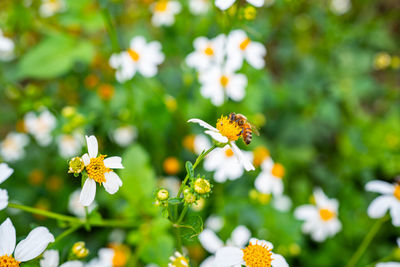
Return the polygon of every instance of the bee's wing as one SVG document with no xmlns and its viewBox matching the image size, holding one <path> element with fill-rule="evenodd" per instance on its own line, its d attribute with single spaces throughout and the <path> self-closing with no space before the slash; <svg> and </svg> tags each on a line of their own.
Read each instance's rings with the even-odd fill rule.
<svg viewBox="0 0 400 267">
<path fill-rule="evenodd" d="M 249 123 L 250 126 L 253 133 L 255 133 L 258 137 L 260 135 L 258 127 L 251 123 Z"/>
</svg>

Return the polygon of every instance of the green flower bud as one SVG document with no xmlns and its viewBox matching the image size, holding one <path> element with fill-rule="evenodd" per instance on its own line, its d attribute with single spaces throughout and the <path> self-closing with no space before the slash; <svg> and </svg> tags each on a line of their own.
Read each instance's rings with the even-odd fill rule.
<svg viewBox="0 0 400 267">
<path fill-rule="evenodd" d="M 73 173 L 76 174 L 81 173 L 85 166 L 83 160 L 79 157 L 73 157 L 69 162 L 69 173 Z"/>
<path fill-rule="evenodd" d="M 201 194 L 206 194 L 210 192 L 211 191 L 211 187 L 210 183 L 207 179 L 201 178 L 197 178 L 194 183 L 194 189 L 196 193 Z"/>
<path fill-rule="evenodd" d="M 163 201 L 167 200 L 169 197 L 169 192 L 165 189 L 160 189 L 157 193 L 156 197 L 157 197 L 158 200 Z"/>
</svg>

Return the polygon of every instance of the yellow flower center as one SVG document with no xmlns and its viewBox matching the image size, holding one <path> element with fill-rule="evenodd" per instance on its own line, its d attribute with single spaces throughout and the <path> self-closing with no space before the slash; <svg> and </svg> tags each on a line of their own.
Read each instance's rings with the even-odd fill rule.
<svg viewBox="0 0 400 267">
<path fill-rule="evenodd" d="M 9 257 L 7 254 L 3 256 L 0 256 L 0 266 L 3 267 L 17 267 L 21 266 L 19 264 L 20 262 L 15 260 L 11 255 Z"/>
<path fill-rule="evenodd" d="M 244 249 L 243 250 L 244 255 L 243 258 L 244 262 L 245 260 L 246 266 L 253 267 L 271 267 L 272 257 L 271 249 L 268 249 L 267 247 L 260 244 L 251 244 Z"/>
<path fill-rule="evenodd" d="M 323 221 L 328 221 L 334 218 L 335 217 L 335 213 L 332 211 L 328 209 L 320 209 L 319 212 L 320 216 Z"/>
<path fill-rule="evenodd" d="M 264 160 L 270 156 L 269 150 L 266 148 L 262 146 L 258 147 L 253 151 L 253 153 L 254 157 L 253 162 L 255 166 L 260 166 Z"/>
<path fill-rule="evenodd" d="M 220 77 L 220 82 L 223 87 L 226 87 L 227 86 L 229 82 L 229 78 L 227 76 L 223 75 Z"/>
<path fill-rule="evenodd" d="M 241 50 L 245 50 L 250 43 L 251 42 L 249 38 L 246 38 L 245 40 L 241 42 L 239 46 Z"/>
<path fill-rule="evenodd" d="M 284 174 L 285 174 L 285 170 L 283 166 L 279 163 L 275 163 L 273 166 L 272 171 L 271 170 L 272 175 L 278 178 L 283 178 Z"/>
<path fill-rule="evenodd" d="M 158 2 L 155 5 L 155 11 L 158 12 L 165 12 L 167 9 L 168 1 L 162 0 Z"/>
<path fill-rule="evenodd" d="M 128 49 L 127 52 L 133 61 L 136 62 L 138 61 L 140 57 L 138 53 L 134 50 L 132 49 Z"/>
<path fill-rule="evenodd" d="M 179 256 L 181 257 L 176 257 L 171 263 L 173 267 L 187 267 L 188 265 L 188 260 L 183 256 Z"/>
<path fill-rule="evenodd" d="M 225 151 L 225 155 L 228 157 L 232 157 L 234 154 L 233 150 L 231 148 L 227 148 Z"/>
<path fill-rule="evenodd" d="M 396 185 L 395 188 L 394 192 L 394 196 L 400 201 L 400 185 Z"/>
<path fill-rule="evenodd" d="M 214 53 L 214 52 L 211 46 L 207 46 L 207 47 L 208 48 L 204 49 L 204 53 L 208 56 L 212 56 Z"/>
<path fill-rule="evenodd" d="M 93 158 L 90 159 L 90 163 L 86 168 L 89 177 L 91 178 L 100 184 L 106 181 L 105 177 L 105 173 L 108 172 L 113 171 L 110 169 L 105 167 L 104 163 L 104 159 L 107 155 L 100 155 L 99 157 Z"/>
<path fill-rule="evenodd" d="M 227 116 L 221 116 L 221 118 L 217 120 L 216 128 L 217 128 L 220 134 L 228 138 L 229 141 L 236 141 L 240 137 L 242 129 L 236 123 L 232 123 Z"/>
</svg>

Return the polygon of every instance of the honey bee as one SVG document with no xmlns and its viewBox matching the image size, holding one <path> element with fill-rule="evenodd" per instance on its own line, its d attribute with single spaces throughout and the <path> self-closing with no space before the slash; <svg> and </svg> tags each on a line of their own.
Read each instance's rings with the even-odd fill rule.
<svg viewBox="0 0 400 267">
<path fill-rule="evenodd" d="M 237 135 L 240 136 L 241 134 L 244 141 L 248 146 L 251 143 L 252 139 L 252 135 L 253 131 L 256 135 L 259 135 L 259 131 L 258 131 L 257 127 L 250 123 L 245 116 L 241 114 L 231 113 L 230 112 L 229 119 L 231 123 L 235 123 L 241 128 L 241 132 Z"/>
</svg>

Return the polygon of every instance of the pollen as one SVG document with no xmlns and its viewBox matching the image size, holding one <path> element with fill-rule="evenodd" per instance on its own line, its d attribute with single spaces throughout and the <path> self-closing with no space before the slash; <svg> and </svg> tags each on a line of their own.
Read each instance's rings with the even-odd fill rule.
<svg viewBox="0 0 400 267">
<path fill-rule="evenodd" d="M 282 164 L 278 163 L 275 163 L 273 166 L 273 167 L 271 171 L 272 175 L 278 178 L 283 178 L 284 174 L 285 174 L 285 170 Z"/>
<path fill-rule="evenodd" d="M 245 50 L 250 43 L 252 41 L 248 38 L 245 39 L 245 40 L 241 42 L 239 46 L 241 50 Z"/>
<path fill-rule="evenodd" d="M 132 49 L 128 49 L 127 52 L 133 61 L 136 62 L 140 59 L 140 55 L 134 50 Z"/>
<path fill-rule="evenodd" d="M 272 257 L 271 249 L 269 249 L 266 245 L 258 244 L 253 244 L 249 243 L 251 244 L 244 249 L 243 250 L 244 255 L 243 258 L 244 262 L 245 260 L 246 266 L 253 267 L 271 267 Z"/>
<path fill-rule="evenodd" d="M 204 53 L 208 56 L 212 56 L 214 55 L 214 51 L 211 46 L 207 46 L 204 50 Z"/>
<path fill-rule="evenodd" d="M 167 9 L 168 1 L 162 0 L 160 1 L 159 1 L 155 4 L 155 8 L 154 8 L 156 12 L 165 12 Z"/>
<path fill-rule="evenodd" d="M 0 256 L 0 266 L 3 267 L 17 267 L 21 266 L 19 264 L 20 262 L 15 260 L 11 255 L 9 257 L 6 253 L 6 255 Z"/>
<path fill-rule="evenodd" d="M 221 134 L 222 135 L 228 138 L 229 141 L 236 141 L 241 135 L 241 131 L 242 131 L 241 127 L 236 124 L 237 123 L 232 123 L 227 116 L 221 116 L 221 118 L 217 120 L 217 122 L 216 127 Z"/>
<path fill-rule="evenodd" d="M 320 209 L 319 212 L 320 216 L 323 221 L 328 221 L 334 218 L 335 217 L 335 213 L 332 211 L 328 209 Z"/>
<path fill-rule="evenodd" d="M 227 148 L 225 151 L 226 158 L 227 157 L 232 157 L 234 154 L 233 150 L 231 148 Z"/>
<path fill-rule="evenodd" d="M 225 75 L 222 75 L 220 78 L 220 84 L 224 87 L 226 87 L 227 86 L 229 82 L 229 78 Z"/>
<path fill-rule="evenodd" d="M 99 157 L 93 158 L 90 159 L 90 163 L 86 168 L 89 177 L 91 178 L 100 184 L 106 181 L 105 177 L 105 173 L 112 171 L 111 169 L 105 167 L 104 163 L 104 159 L 107 155 L 100 155 Z"/>
<path fill-rule="evenodd" d="M 394 191 L 394 193 L 393 193 L 396 198 L 400 201 L 400 185 L 396 185 Z"/>
</svg>

